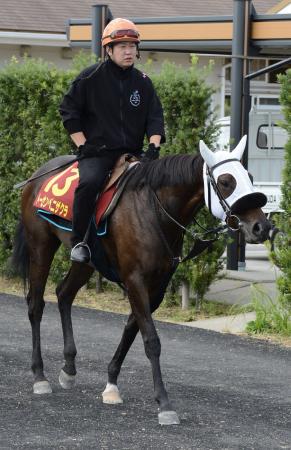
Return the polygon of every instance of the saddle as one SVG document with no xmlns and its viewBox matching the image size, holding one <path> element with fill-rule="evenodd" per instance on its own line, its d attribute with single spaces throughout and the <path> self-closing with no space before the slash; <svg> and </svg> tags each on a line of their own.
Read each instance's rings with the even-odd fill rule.
<svg viewBox="0 0 291 450">
<path fill-rule="evenodd" d="M 78 162 L 76 161 L 64 170 L 44 181 L 34 201 L 34 205 L 37 209 L 37 213 L 42 217 L 58 226 L 58 219 L 54 223 L 52 216 L 63 219 L 71 223 L 73 215 L 73 202 L 75 190 L 77 188 L 79 179 Z M 111 214 L 117 203 L 129 177 L 134 167 L 140 163 L 137 158 L 129 154 L 124 154 L 118 160 L 108 178 L 102 191 L 97 200 L 95 218 L 96 226 Z"/>
</svg>

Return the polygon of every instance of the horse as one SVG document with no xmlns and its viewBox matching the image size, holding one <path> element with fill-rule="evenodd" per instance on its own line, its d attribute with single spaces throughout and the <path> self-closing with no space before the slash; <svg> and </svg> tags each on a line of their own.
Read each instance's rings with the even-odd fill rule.
<svg viewBox="0 0 291 450">
<path fill-rule="evenodd" d="M 163 382 L 160 364 L 161 346 L 152 315 L 162 302 L 167 286 L 177 266 L 177 261 L 182 249 L 184 230 L 205 203 L 213 214 L 229 223 L 233 218 L 237 219 L 237 226 L 243 233 L 247 243 L 261 243 L 267 239 L 271 226 L 261 208 L 266 202 L 265 195 L 254 192 L 247 173 L 240 162 L 245 146 L 244 137 L 232 152 L 213 152 L 200 140 L 200 153 L 193 155 L 170 155 L 154 161 L 137 164 L 132 173 L 109 221 L 107 234 L 101 238 L 107 258 L 116 269 L 127 292 L 131 310 L 118 347 L 108 367 L 108 381 L 103 394 L 103 403 L 117 404 L 123 402 L 118 389 L 117 382 L 122 364 L 139 330 L 143 340 L 145 353 L 150 362 L 153 376 L 154 396 L 158 404 L 158 420 L 160 424 L 179 424 L 179 417 L 171 405 Z M 46 394 L 53 392 L 45 375 L 41 351 L 40 327 L 45 303 L 43 297 L 49 270 L 55 254 L 61 243 L 70 248 L 70 233 L 58 228 L 39 217 L 33 204 L 39 189 L 49 172 L 55 174 L 61 171 L 55 167 L 70 163 L 75 156 L 65 155 L 49 161 L 39 169 L 24 187 L 21 199 L 21 217 L 15 242 L 13 259 L 25 272 L 29 288 L 26 296 L 29 320 L 31 324 L 33 347 L 32 351 L 33 393 Z M 65 277 L 56 288 L 56 292 L 61 320 L 64 343 L 64 365 L 60 372 L 59 381 L 64 390 L 74 387 L 76 376 L 75 359 L 77 352 L 74 340 L 71 316 L 71 308 L 78 290 L 87 283 L 94 270 L 92 265 L 73 262 Z"/>
</svg>

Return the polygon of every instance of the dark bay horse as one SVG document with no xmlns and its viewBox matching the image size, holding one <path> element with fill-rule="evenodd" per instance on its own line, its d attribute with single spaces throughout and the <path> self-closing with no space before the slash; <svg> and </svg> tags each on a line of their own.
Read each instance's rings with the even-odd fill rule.
<svg viewBox="0 0 291 450">
<path fill-rule="evenodd" d="M 205 179 L 203 175 L 203 165 L 205 160 L 210 179 L 209 192 L 213 196 L 212 205 L 216 197 L 224 215 L 229 216 L 235 212 L 247 242 L 260 243 L 268 238 L 270 225 L 261 209 L 265 201 L 264 195 L 250 192 L 249 187 L 241 193 L 248 182 L 240 161 L 246 143 L 242 141 L 232 153 L 224 152 L 212 153 L 201 141 L 200 150 L 203 156 L 184 155 L 168 156 L 156 161 L 141 164 L 136 167 L 109 221 L 108 233 L 102 240 L 108 258 L 117 271 L 127 291 L 132 312 L 129 317 L 118 347 L 108 367 L 108 382 L 103 395 L 103 403 L 122 403 L 116 383 L 124 360 L 138 332 L 142 335 L 146 355 L 151 364 L 154 383 L 154 395 L 159 407 L 159 424 L 179 424 L 178 416 L 171 406 L 163 383 L 159 360 L 161 351 L 160 341 L 151 315 L 162 302 L 166 288 L 174 271 L 173 257 L 180 255 L 184 231 L 161 209 L 161 205 L 174 219 L 184 226 L 188 225 L 204 203 Z M 39 217 L 33 204 L 38 191 L 45 178 L 51 177 L 51 173 L 26 184 L 23 190 L 21 206 L 22 216 L 15 243 L 14 258 L 26 270 L 29 286 L 27 297 L 28 314 L 32 329 L 33 346 L 32 357 L 32 369 L 34 376 L 33 391 L 38 394 L 51 393 L 51 387 L 45 375 L 41 353 L 40 327 L 45 303 L 43 297 L 46 283 L 52 261 L 60 243 L 70 246 L 70 233 L 57 228 Z M 64 339 L 64 366 L 61 370 L 59 380 L 64 390 L 73 387 L 76 375 L 75 358 L 77 353 L 73 335 L 71 316 L 71 307 L 78 290 L 88 281 L 94 270 L 90 265 L 72 263 L 69 272 L 56 289 Z M 33 175 L 42 174 L 57 166 L 71 161 L 73 157 L 63 156 L 50 161 Z M 219 175 L 214 175 L 217 166 Z M 206 202 L 210 208 L 209 197 Z"/>
</svg>

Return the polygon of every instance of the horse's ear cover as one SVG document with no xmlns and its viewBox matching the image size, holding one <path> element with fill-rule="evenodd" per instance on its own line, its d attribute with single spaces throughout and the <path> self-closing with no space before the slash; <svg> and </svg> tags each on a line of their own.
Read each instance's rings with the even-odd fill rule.
<svg viewBox="0 0 291 450">
<path fill-rule="evenodd" d="M 209 168 L 213 166 L 218 162 L 219 162 L 215 156 L 215 155 L 204 142 L 205 141 L 201 140 L 199 142 L 199 147 L 201 155 Z M 230 158 L 235 158 L 239 160 L 240 161 L 242 157 L 243 153 L 245 149 L 247 139 L 247 135 L 244 135 L 236 147 L 233 151 L 229 153 Z"/>
<path fill-rule="evenodd" d="M 208 147 L 204 142 L 205 141 L 201 140 L 199 142 L 199 147 L 201 155 L 203 158 L 208 167 L 211 168 L 215 163 L 215 159 L 214 154 Z"/>
<path fill-rule="evenodd" d="M 247 136 L 248 135 L 244 135 L 236 147 L 231 153 L 232 158 L 235 158 L 239 160 L 240 161 L 241 159 L 246 146 Z"/>
</svg>

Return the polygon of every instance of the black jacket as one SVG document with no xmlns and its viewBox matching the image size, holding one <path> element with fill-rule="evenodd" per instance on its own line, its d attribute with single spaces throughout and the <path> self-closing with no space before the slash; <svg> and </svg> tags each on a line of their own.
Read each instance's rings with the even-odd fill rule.
<svg viewBox="0 0 291 450">
<path fill-rule="evenodd" d="M 60 111 L 65 128 L 71 134 L 82 131 L 88 141 L 94 143 L 98 146 L 106 145 L 107 149 L 125 149 L 132 152 L 137 152 L 141 151 L 145 134 L 149 137 L 153 135 L 161 135 L 163 143 L 165 139 L 163 113 L 162 108 L 151 81 L 147 76 L 132 66 L 124 70 L 108 59 L 105 63 L 89 67 L 78 76 L 72 84 L 69 91 L 64 97 L 60 107 Z"/>
</svg>

